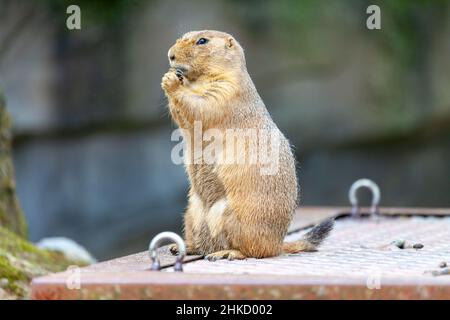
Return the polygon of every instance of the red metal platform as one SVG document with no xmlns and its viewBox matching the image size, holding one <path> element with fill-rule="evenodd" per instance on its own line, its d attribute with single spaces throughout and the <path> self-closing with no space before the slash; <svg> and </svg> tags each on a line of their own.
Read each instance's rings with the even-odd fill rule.
<svg viewBox="0 0 450 320">
<path fill-rule="evenodd" d="M 450 275 L 445 275 L 447 269 L 438 267 L 442 261 L 450 262 L 450 209 L 381 208 L 379 219 L 366 217 L 356 218 L 349 215 L 350 208 L 304 207 L 297 211 L 286 240 L 296 240 L 313 225 L 323 219 L 333 216 L 337 218 L 334 230 L 319 251 L 261 259 L 249 259 L 238 261 L 225 260 L 213 262 L 207 261 L 198 256 L 187 256 L 184 260 L 184 272 L 173 272 L 174 258 L 165 247 L 159 249 L 162 271 L 150 271 L 151 262 L 147 252 L 140 253 L 78 269 L 34 279 L 32 286 L 32 299 L 326 299 L 450 299 Z M 422 249 L 407 248 L 401 249 L 391 243 L 401 238 L 409 243 L 419 243 L 423 245 Z"/>
</svg>

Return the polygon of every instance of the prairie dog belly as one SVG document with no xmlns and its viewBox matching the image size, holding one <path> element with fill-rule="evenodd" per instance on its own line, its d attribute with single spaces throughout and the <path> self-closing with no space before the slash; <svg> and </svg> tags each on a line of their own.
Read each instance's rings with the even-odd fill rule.
<svg viewBox="0 0 450 320">
<path fill-rule="evenodd" d="M 223 250 L 228 248 L 228 242 L 226 238 L 225 226 L 225 222 L 230 213 L 226 196 L 207 206 L 204 200 L 195 192 L 190 199 L 190 203 L 189 214 L 192 221 L 193 233 L 193 242 L 195 249 L 204 254 L 214 251 Z"/>
<path fill-rule="evenodd" d="M 195 231 L 201 232 L 205 224 L 208 229 L 208 233 L 211 237 L 215 237 L 219 234 L 222 229 L 223 225 L 224 215 L 227 209 L 228 209 L 228 205 L 226 197 L 220 199 L 213 203 L 211 207 L 205 206 L 204 202 L 198 194 L 194 194 L 190 199 L 191 203 L 192 211 L 191 215 L 193 220 L 193 226 Z"/>
</svg>

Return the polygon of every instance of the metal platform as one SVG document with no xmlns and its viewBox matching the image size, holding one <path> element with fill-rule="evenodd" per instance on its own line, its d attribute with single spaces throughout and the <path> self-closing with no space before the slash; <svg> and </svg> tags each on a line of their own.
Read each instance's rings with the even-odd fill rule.
<svg viewBox="0 0 450 320">
<path fill-rule="evenodd" d="M 32 299 L 95 299 L 99 298 L 116 299 L 450 299 L 450 275 L 445 275 L 447 269 L 439 266 L 442 261 L 450 262 L 450 209 L 380 208 L 378 220 L 371 217 L 352 217 L 350 208 L 304 207 L 297 211 L 286 240 L 296 240 L 314 224 L 328 217 L 336 217 L 335 227 L 330 236 L 318 251 L 263 259 L 248 259 L 240 261 L 223 260 L 214 262 L 207 261 L 198 256 L 185 256 L 183 267 L 185 272 L 174 272 L 173 267 L 175 259 L 164 247 L 159 249 L 162 271 L 150 271 L 151 262 L 147 252 L 137 254 L 93 265 L 88 267 L 38 278 L 32 282 Z M 400 249 L 398 243 L 401 239 L 406 241 L 405 248 Z M 80 287 L 72 285 L 79 280 Z M 411 246 L 417 244 L 416 249 Z"/>
</svg>

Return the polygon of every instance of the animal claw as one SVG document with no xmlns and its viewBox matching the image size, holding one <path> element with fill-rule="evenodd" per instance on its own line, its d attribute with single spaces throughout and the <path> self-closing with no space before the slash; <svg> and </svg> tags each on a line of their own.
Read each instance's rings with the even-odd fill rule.
<svg viewBox="0 0 450 320">
<path fill-rule="evenodd" d="M 182 81 L 184 76 L 184 74 L 182 70 L 180 69 L 176 69 L 176 74 L 179 80 Z"/>
</svg>

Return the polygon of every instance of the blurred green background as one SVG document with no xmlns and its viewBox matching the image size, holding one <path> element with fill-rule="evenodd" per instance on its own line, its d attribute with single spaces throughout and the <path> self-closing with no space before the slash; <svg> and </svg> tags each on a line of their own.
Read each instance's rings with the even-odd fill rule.
<svg viewBox="0 0 450 320">
<path fill-rule="evenodd" d="M 32 241 L 48 236 L 66 236 L 76 240 L 101 259 L 144 250 L 152 236 L 163 230 L 180 231 L 188 184 L 183 168 L 172 164 L 170 134 L 175 127 L 168 116 L 159 80 L 168 68 L 167 50 L 178 37 L 189 30 L 216 29 L 232 33 L 245 49 L 249 72 L 275 121 L 294 145 L 297 158 L 302 205 L 347 205 L 347 190 L 354 180 L 365 177 L 375 180 L 382 189 L 382 206 L 450 207 L 450 2 L 409 0 L 372 1 L 340 0 L 219 1 L 129 0 L 100 1 L 30 0 L 0 0 L 0 89 L 5 96 L 13 120 L 14 158 L 19 198 L 28 220 Z M 66 7 L 71 4 L 79 4 L 82 14 L 82 29 L 70 31 L 66 27 Z M 373 3 L 381 7 L 381 30 L 368 30 L 366 8 Z"/>
</svg>

